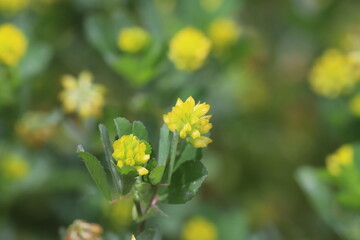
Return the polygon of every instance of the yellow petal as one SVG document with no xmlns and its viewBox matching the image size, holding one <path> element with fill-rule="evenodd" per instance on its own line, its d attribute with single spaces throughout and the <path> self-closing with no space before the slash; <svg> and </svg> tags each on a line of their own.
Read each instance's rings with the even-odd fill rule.
<svg viewBox="0 0 360 240">
<path fill-rule="evenodd" d="M 136 166 L 136 168 L 138 172 L 138 174 L 141 176 L 146 175 L 150 172 L 145 168 L 140 166 Z"/>
</svg>

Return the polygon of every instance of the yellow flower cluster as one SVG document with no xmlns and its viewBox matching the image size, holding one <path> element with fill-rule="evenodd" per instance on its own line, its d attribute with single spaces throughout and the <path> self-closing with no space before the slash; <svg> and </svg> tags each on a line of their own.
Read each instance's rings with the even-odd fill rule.
<svg viewBox="0 0 360 240">
<path fill-rule="evenodd" d="M 209 28 L 209 36 L 213 44 L 214 48 L 214 50 L 218 53 L 216 54 L 221 54 L 224 50 L 236 43 L 236 42 L 239 38 L 240 34 L 240 30 L 238 26 L 235 21 L 227 19 L 218 19 L 211 23 L 210 27 Z"/>
<path fill-rule="evenodd" d="M 5 156 L 2 156 L 2 159 L 0 159 L 0 175 L 6 178 L 6 179 L 15 180 L 21 179 L 25 177 L 28 174 L 29 170 L 29 165 L 27 161 L 21 156 L 16 154 L 5 154 Z"/>
<path fill-rule="evenodd" d="M 113 144 L 114 151 L 112 155 L 117 162 L 117 166 L 122 167 L 126 165 L 133 166 L 136 168 L 140 176 L 145 175 L 149 173 L 147 169 L 140 165 L 145 164 L 150 159 L 150 155 L 149 151 L 151 151 L 147 148 L 147 144 L 143 141 L 140 141 L 137 137 L 132 134 L 128 135 L 123 135 L 120 139 L 116 140 Z"/>
<path fill-rule="evenodd" d="M 200 216 L 196 216 L 196 217 L 191 218 L 185 225 L 182 232 L 182 236 L 181 239 L 184 240 L 214 240 L 218 239 L 218 235 L 216 226 L 212 223 L 206 219 Z"/>
<path fill-rule="evenodd" d="M 172 38 L 170 42 L 169 51 L 168 55 L 170 60 L 174 63 L 177 69 L 182 70 L 189 71 L 193 71 L 198 69 L 202 66 L 210 51 L 211 47 L 211 43 L 209 39 L 200 31 L 192 27 L 186 27 L 179 32 Z"/>
<path fill-rule="evenodd" d="M 342 167 L 348 166 L 352 164 L 353 164 L 354 152 L 353 148 L 350 144 L 346 144 L 342 146 L 336 151 L 336 152 L 328 156 L 327 155 L 326 161 L 327 171 L 328 169 L 329 173 L 335 176 L 338 176 L 341 172 Z"/>
<path fill-rule="evenodd" d="M 210 110 L 210 105 L 205 103 L 199 103 L 195 104 L 194 98 L 190 97 L 184 102 L 180 99 L 177 100 L 175 107 L 173 107 L 171 112 L 163 116 L 164 121 L 172 132 L 176 130 L 178 131 L 181 138 L 185 139 L 195 147 L 200 148 L 205 147 L 213 141 L 209 138 L 201 135 L 208 133 L 212 126 L 212 125 L 209 121 L 212 115 L 204 115 Z"/>
<path fill-rule="evenodd" d="M 81 240 L 85 239 L 94 240 L 100 240 L 104 239 L 102 237 L 103 229 L 99 224 L 93 223 L 89 223 L 82 220 L 75 220 L 72 225 L 69 226 L 66 232 L 65 239 L 68 240 Z"/>
<path fill-rule="evenodd" d="M 118 36 L 118 45 L 119 49 L 125 52 L 131 53 L 135 53 L 138 52 L 144 48 L 148 43 L 150 39 L 148 32 L 143 29 L 139 27 L 132 27 L 130 28 L 126 28 L 120 31 L 119 35 Z"/>
<path fill-rule="evenodd" d="M 88 72 L 84 72 L 86 71 L 80 73 L 78 80 L 74 77 L 70 75 L 65 75 L 62 79 L 62 83 L 64 90 L 59 94 L 60 99 L 63 103 L 63 107 L 65 111 L 70 113 L 74 112 L 78 113 L 80 117 L 84 118 L 92 116 L 97 117 L 101 115 L 102 109 L 105 103 L 104 94 L 105 96 L 105 89 L 103 85 L 93 83 L 93 76 Z"/>
<path fill-rule="evenodd" d="M 326 97 L 333 98 L 345 93 L 352 89 L 352 88 L 359 79 L 358 68 L 358 63 L 351 55 L 345 54 L 338 50 L 334 49 L 330 49 L 325 52 L 316 62 L 310 74 L 310 82 L 314 91 L 317 93 Z"/>
<path fill-rule="evenodd" d="M 0 62 L 10 66 L 15 66 L 23 56 L 25 54 L 27 46 L 27 41 L 23 33 L 17 28 L 11 24 L 4 24 L 0 26 Z"/>
<path fill-rule="evenodd" d="M 20 11 L 24 9 L 28 6 L 29 2 L 29 0 L 0 0 L 0 11 L 11 12 L 16 12 Z"/>
</svg>

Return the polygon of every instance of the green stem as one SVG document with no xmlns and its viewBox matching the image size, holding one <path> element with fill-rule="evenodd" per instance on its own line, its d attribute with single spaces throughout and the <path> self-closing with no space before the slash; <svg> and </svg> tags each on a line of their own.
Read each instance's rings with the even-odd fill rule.
<svg viewBox="0 0 360 240">
<path fill-rule="evenodd" d="M 172 140 L 171 145 L 171 149 L 170 153 L 171 153 L 169 165 L 168 178 L 168 184 L 170 184 L 173 170 L 174 169 L 175 161 L 177 150 L 179 140 L 179 136 L 177 132 L 178 131 L 174 131 Z"/>
<path fill-rule="evenodd" d="M 140 202 L 136 201 L 134 201 L 138 216 L 138 217 L 143 215 L 141 208 L 141 206 Z M 145 222 L 146 224 L 145 220 L 144 220 L 140 222 L 138 226 L 138 234 L 139 234 L 145 230 Z"/>
</svg>

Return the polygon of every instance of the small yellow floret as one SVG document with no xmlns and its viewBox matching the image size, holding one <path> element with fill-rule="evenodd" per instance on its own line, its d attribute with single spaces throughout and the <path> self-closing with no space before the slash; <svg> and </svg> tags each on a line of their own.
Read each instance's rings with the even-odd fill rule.
<svg viewBox="0 0 360 240">
<path fill-rule="evenodd" d="M 210 51 L 211 43 L 209 39 L 200 31 L 192 27 L 187 27 L 182 30 L 175 35 L 170 42 L 169 51 L 168 55 L 170 60 L 174 63 L 177 69 L 182 70 L 188 71 L 192 71 L 196 70 L 202 66 Z"/>
<path fill-rule="evenodd" d="M 342 146 L 336 151 L 336 152 L 330 155 L 326 158 L 326 164 L 327 168 L 330 173 L 331 174 L 335 176 L 339 175 L 341 172 L 342 167 L 347 166 L 353 164 L 354 152 L 353 148 L 350 144 L 346 144 Z"/>
<path fill-rule="evenodd" d="M 5 159 L 0 159 L 0 171 L 1 175 L 8 179 L 10 179 L 15 180 L 24 178 L 28 173 L 29 171 L 29 165 L 27 161 L 19 155 L 9 154 L 9 155 L 4 158 Z"/>
<path fill-rule="evenodd" d="M 195 106 L 195 101 L 191 96 L 184 102 L 178 98 L 176 105 L 172 109 L 172 111 L 164 115 L 163 118 L 169 129 L 173 132 L 176 130 L 178 131 L 181 138 L 185 139 L 195 147 L 200 148 L 205 147 L 213 141 L 209 138 L 201 135 L 208 133 L 212 126 L 209 122 L 211 115 L 204 115 L 210 110 L 210 105 L 205 103 L 197 103 Z"/>
<path fill-rule="evenodd" d="M 8 12 L 13 13 L 20 11 L 24 9 L 28 6 L 29 2 L 29 0 L 0 0 L 0 11 Z"/>
<path fill-rule="evenodd" d="M 6 65 L 12 66 L 16 66 L 25 53 L 27 46 L 27 41 L 23 33 L 17 28 L 11 24 L 4 24 L 0 26 L 0 61 Z"/>
<path fill-rule="evenodd" d="M 358 63 L 351 55 L 345 54 L 335 49 L 330 49 L 325 52 L 316 62 L 310 74 L 310 82 L 313 89 L 317 94 L 322 95 L 326 97 L 333 98 L 337 97 L 339 95 L 344 94 L 350 91 L 359 79 L 358 70 Z"/>
<path fill-rule="evenodd" d="M 136 240 L 135 236 L 133 235 L 132 234 L 131 240 Z"/>
<path fill-rule="evenodd" d="M 239 38 L 240 34 L 240 30 L 238 26 L 235 21 L 227 19 L 220 19 L 216 20 L 210 25 L 209 30 L 209 36 L 213 44 L 215 50 L 217 54 L 220 54 L 229 47 L 236 43 L 236 42 Z"/>
<path fill-rule="evenodd" d="M 74 77 L 69 75 L 65 75 L 62 79 L 62 83 L 64 90 L 60 94 L 60 98 L 63 103 L 63 107 L 65 111 L 70 113 L 74 112 L 78 113 L 80 117 L 85 118 L 91 116 L 97 117 L 101 115 L 102 109 L 105 103 L 104 94 L 105 96 L 105 89 L 103 85 L 92 83 L 93 76 L 88 72 L 82 72 L 79 76 L 78 80 Z"/>
<path fill-rule="evenodd" d="M 139 27 L 132 27 L 130 28 L 126 28 L 122 30 L 119 34 L 118 39 L 118 45 L 119 49 L 125 52 L 131 53 L 135 53 L 138 52 L 144 48 L 148 43 L 150 39 L 148 32 L 143 29 Z"/>
<path fill-rule="evenodd" d="M 218 235 L 216 226 L 212 223 L 206 219 L 200 216 L 196 216 L 198 217 L 194 217 L 187 222 L 184 227 L 182 231 L 182 235 L 181 239 L 184 240 L 214 240 L 218 239 Z"/>
<path fill-rule="evenodd" d="M 113 147 L 114 151 L 112 155 L 117 162 L 117 166 L 122 167 L 126 165 L 133 166 L 136 168 L 140 176 L 148 174 L 148 170 L 140 165 L 147 163 L 150 158 L 150 154 L 145 153 L 148 151 L 146 143 L 144 141 L 140 141 L 137 137 L 132 134 L 128 135 L 124 135 L 113 143 Z"/>
</svg>

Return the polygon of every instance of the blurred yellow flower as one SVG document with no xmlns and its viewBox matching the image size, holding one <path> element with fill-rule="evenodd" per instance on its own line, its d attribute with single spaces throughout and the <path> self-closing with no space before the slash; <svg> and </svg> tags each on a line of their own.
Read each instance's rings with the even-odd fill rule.
<svg viewBox="0 0 360 240">
<path fill-rule="evenodd" d="M 211 46 L 211 42 L 202 32 L 192 27 L 186 27 L 179 32 L 174 36 L 170 42 L 169 51 L 168 55 L 170 60 L 174 63 L 177 69 L 182 70 L 188 71 L 192 71 L 196 70 L 202 66 L 210 51 Z"/>
<path fill-rule="evenodd" d="M 70 113 L 75 112 L 81 117 L 84 118 L 92 116 L 97 117 L 101 116 L 102 109 L 105 103 L 104 94 L 105 96 L 105 87 L 102 85 L 93 83 L 93 77 L 91 73 L 84 71 L 79 74 L 78 80 L 74 77 L 70 75 L 65 75 L 62 79 L 62 83 L 64 90 L 59 94 L 60 99 L 63 103 L 63 107 L 65 111 Z"/>
<path fill-rule="evenodd" d="M 25 53 L 27 46 L 27 41 L 23 33 L 17 28 L 14 25 L 10 24 L 4 24 L 0 26 L 0 62 L 4 63 L 5 65 L 14 66 L 18 63 Z"/>
<path fill-rule="evenodd" d="M 345 54 L 338 50 L 334 49 L 330 49 L 325 52 L 316 62 L 310 74 L 310 82 L 314 91 L 320 95 L 331 98 L 337 97 L 339 95 L 346 93 L 354 87 L 355 83 L 359 80 L 358 67 L 358 62 L 350 55 Z"/>
<path fill-rule="evenodd" d="M 111 204 L 108 204 L 108 202 L 104 202 L 104 212 L 105 216 L 109 219 L 110 224 L 113 229 L 126 228 L 132 223 L 132 215 L 133 199 L 131 198 L 126 198 L 128 199 L 123 199 Z"/>
<path fill-rule="evenodd" d="M 16 180 L 24 178 L 28 173 L 30 168 L 28 162 L 21 156 L 17 154 L 13 154 L 11 153 L 9 154 L 5 154 L 0 160 L 0 175 L 5 178 L 8 179 L 12 180 Z"/>
<path fill-rule="evenodd" d="M 56 126 L 59 120 L 60 116 L 56 113 L 50 114 L 46 112 L 38 111 L 30 111 L 26 112 L 16 124 L 15 129 L 18 136 L 31 146 L 39 146 L 43 144 L 48 141 L 50 137 L 54 134 L 56 130 Z"/>
<path fill-rule="evenodd" d="M 210 110 L 210 105 L 205 103 L 198 103 L 195 105 L 194 99 L 190 96 L 185 102 L 178 98 L 175 107 L 173 107 L 171 112 L 163 116 L 164 121 L 172 132 L 176 130 L 179 131 L 179 134 L 182 139 L 185 139 L 195 147 L 200 148 L 205 147 L 213 141 L 209 138 L 201 135 L 208 133 L 212 126 L 209 122 L 211 115 L 204 115 Z"/>
<path fill-rule="evenodd" d="M 354 152 L 353 147 L 349 144 L 345 144 L 340 147 L 336 152 L 326 157 L 326 165 L 329 172 L 331 174 L 335 176 L 339 175 L 342 167 L 347 166 L 353 164 Z"/>
<path fill-rule="evenodd" d="M 200 0 L 200 3 L 201 5 L 204 9 L 205 10 L 209 12 L 213 12 L 219 9 L 224 0 Z"/>
<path fill-rule="evenodd" d="M 216 226 L 212 223 L 206 219 L 200 216 L 197 216 L 192 218 L 187 222 L 183 228 L 182 232 L 182 236 L 181 239 L 184 240 L 214 240 L 218 239 L 218 235 Z"/>
<path fill-rule="evenodd" d="M 11 12 L 11 13 L 20 11 L 26 8 L 29 4 L 29 0 L 0 0 L 0 11 Z"/>
<path fill-rule="evenodd" d="M 360 117 L 360 94 L 356 94 L 350 101 L 349 103 L 349 107 L 352 113 L 357 116 Z"/>
<path fill-rule="evenodd" d="M 131 240 L 136 240 L 135 236 L 133 235 L 132 234 Z"/>
<path fill-rule="evenodd" d="M 218 19 L 211 23 L 210 27 L 209 28 L 209 36 L 211 40 L 215 50 L 217 54 L 221 54 L 224 50 L 233 45 L 234 45 L 239 38 L 240 34 L 240 29 L 238 25 L 237 25 L 235 21 L 228 19 Z"/>
<path fill-rule="evenodd" d="M 126 165 L 135 166 L 140 176 L 148 174 L 148 170 L 140 165 L 146 164 L 150 157 L 150 150 L 145 142 L 140 140 L 132 134 L 128 135 L 123 135 L 120 139 L 116 140 L 113 144 L 114 151 L 112 155 L 117 162 L 117 166 L 122 167 Z"/>
<path fill-rule="evenodd" d="M 147 31 L 139 27 L 132 27 L 130 28 L 126 28 L 121 30 L 118 36 L 118 45 L 119 49 L 125 52 L 131 53 L 135 53 L 140 51 L 141 50 L 149 43 L 150 37 Z"/>
</svg>

